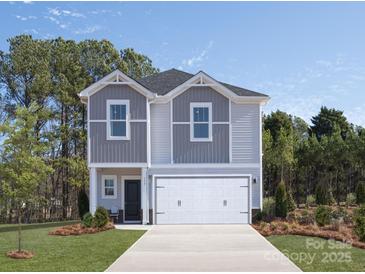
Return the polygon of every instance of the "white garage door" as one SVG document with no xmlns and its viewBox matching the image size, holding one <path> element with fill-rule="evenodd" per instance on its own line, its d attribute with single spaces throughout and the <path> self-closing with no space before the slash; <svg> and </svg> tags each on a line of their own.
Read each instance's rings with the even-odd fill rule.
<svg viewBox="0 0 365 274">
<path fill-rule="evenodd" d="M 157 178 L 156 183 L 156 223 L 161 224 L 240 224 L 249 222 L 249 185 L 248 178 L 227 177 L 221 178 L 198 177 L 190 178 Z"/>
</svg>

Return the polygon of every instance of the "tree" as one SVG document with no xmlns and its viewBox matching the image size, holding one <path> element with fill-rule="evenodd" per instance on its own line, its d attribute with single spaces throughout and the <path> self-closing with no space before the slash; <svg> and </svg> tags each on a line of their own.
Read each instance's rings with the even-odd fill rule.
<svg viewBox="0 0 365 274">
<path fill-rule="evenodd" d="M 356 200 L 357 204 L 364 204 L 365 202 L 365 182 L 363 181 L 359 181 L 356 190 Z"/>
<path fill-rule="evenodd" d="M 287 132 L 288 132 L 292 131 L 293 127 L 292 125 L 291 116 L 286 113 L 279 110 L 275 111 L 277 112 L 273 112 L 269 115 L 265 117 L 264 122 L 264 129 L 266 130 L 270 130 L 271 135 L 273 138 L 274 143 L 276 143 L 279 137 L 280 130 L 282 129 Z"/>
<path fill-rule="evenodd" d="M 346 118 L 343 114 L 343 112 L 335 109 L 330 109 L 324 106 L 322 106 L 318 115 L 314 116 L 311 120 L 313 126 L 310 127 L 310 131 L 317 136 L 318 139 L 320 139 L 324 136 L 330 136 L 333 134 L 336 127 L 339 128 L 342 138 L 345 139 L 347 134 L 350 129 L 350 126 Z"/>
<path fill-rule="evenodd" d="M 152 64 L 152 61 L 146 56 L 145 55 L 136 53 L 133 48 L 127 48 L 120 51 L 122 62 L 123 71 L 127 73 L 127 74 L 135 79 L 137 79 L 151 75 L 159 72 L 159 69 L 155 68 Z"/>
<path fill-rule="evenodd" d="M 18 227 L 18 251 L 21 252 L 21 220 L 23 209 L 29 207 L 37 201 L 36 189 L 47 177 L 53 170 L 46 162 L 46 153 L 48 149 L 48 145 L 47 140 L 43 138 L 39 139 L 35 133 L 35 126 L 41 114 L 41 109 L 36 103 L 32 103 L 29 108 L 23 107 L 18 107 L 15 113 L 15 119 L 13 122 L 7 121 L 4 125 L 0 126 L 0 132 L 6 136 L 4 143 L 1 157 L 2 159 L 2 172 L 1 185 L 5 196 L 12 201 L 17 211 Z"/>
<path fill-rule="evenodd" d="M 278 184 L 276 191 L 275 198 L 275 213 L 276 217 L 286 218 L 288 209 L 287 199 L 287 195 L 285 183 L 286 182 L 282 181 Z"/>
<path fill-rule="evenodd" d="M 37 102 L 40 108 L 44 106 L 51 89 L 51 81 L 50 60 L 51 59 L 49 42 L 42 40 L 35 40 L 29 35 L 21 35 L 8 39 L 9 45 L 9 53 L 0 53 L 0 84 L 3 84 L 6 91 L 6 96 L 4 96 L 5 110 L 12 116 L 17 106 L 29 107 L 32 102 Z"/>
<path fill-rule="evenodd" d="M 290 168 L 291 166 L 294 162 L 294 142 L 293 138 L 292 131 L 285 130 L 284 128 L 279 129 L 279 133 L 276 144 L 275 148 L 276 154 L 275 152 L 277 164 L 280 170 L 280 175 L 281 173 L 280 179 L 284 181 L 284 169 L 286 168 Z"/>
</svg>

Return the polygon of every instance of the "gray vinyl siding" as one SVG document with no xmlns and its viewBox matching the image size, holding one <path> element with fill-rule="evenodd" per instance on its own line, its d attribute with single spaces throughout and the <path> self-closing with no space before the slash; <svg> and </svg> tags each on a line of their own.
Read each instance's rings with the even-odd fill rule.
<svg viewBox="0 0 365 274">
<path fill-rule="evenodd" d="M 222 175 L 226 174 L 228 175 L 241 174 L 250 175 L 254 178 L 256 178 L 256 183 L 252 183 L 252 208 L 260 208 L 260 168 L 253 168 L 239 167 L 241 168 L 233 167 L 209 167 L 203 168 L 174 168 L 173 166 L 170 168 L 152 168 L 148 169 L 148 175 L 192 175 L 197 174 L 202 175 L 207 174 L 212 175 L 217 174 Z"/>
<path fill-rule="evenodd" d="M 225 124 L 213 125 L 212 132 L 212 142 L 190 142 L 190 125 L 182 124 L 175 124 L 173 127 L 173 149 L 174 163 L 229 163 L 229 125 Z"/>
<path fill-rule="evenodd" d="M 112 99 L 118 99 L 129 100 L 130 108 L 130 119 L 146 119 L 146 98 L 140 93 L 127 85 L 108 85 L 94 94 L 90 98 L 90 106 L 89 104 L 90 118 L 92 120 L 106 120 L 106 101 Z"/>
<path fill-rule="evenodd" d="M 120 209 L 124 209 L 124 204 L 122 203 L 124 199 L 122 197 L 123 193 L 122 192 L 122 176 L 140 176 L 141 174 L 141 169 L 135 168 L 127 168 L 123 169 L 101 169 L 97 171 L 97 206 L 101 206 L 109 210 L 113 207 Z M 102 175 L 116 175 L 117 177 L 117 197 L 114 199 L 103 199 L 102 196 L 103 187 L 102 184 Z"/>
<path fill-rule="evenodd" d="M 129 163 L 133 162 L 140 163 L 147 163 L 147 135 L 146 122 L 130 122 L 130 140 L 106 140 L 106 122 L 90 122 L 90 141 L 91 159 L 91 163 Z"/>
<path fill-rule="evenodd" d="M 212 102 L 212 122 L 229 122 L 229 99 L 219 93 L 210 87 L 191 87 L 180 95 L 173 99 L 173 122 L 190 122 L 190 102 Z"/>
<path fill-rule="evenodd" d="M 150 109 L 151 115 L 150 114 L 151 122 L 151 160 L 152 164 L 165 164 L 171 162 L 171 149 L 170 118 L 170 103 L 166 104 L 152 104 Z"/>
<path fill-rule="evenodd" d="M 232 113 L 231 117 L 232 121 L 232 163 L 260 163 L 260 151 L 259 147 L 260 143 L 260 136 L 259 132 L 260 128 L 260 105 L 236 104 L 232 102 L 231 109 Z"/>
</svg>

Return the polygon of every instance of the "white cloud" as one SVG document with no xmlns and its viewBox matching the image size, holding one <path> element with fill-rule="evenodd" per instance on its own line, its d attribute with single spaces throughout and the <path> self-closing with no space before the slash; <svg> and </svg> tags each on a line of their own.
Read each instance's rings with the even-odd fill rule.
<svg viewBox="0 0 365 274">
<path fill-rule="evenodd" d="M 59 17 L 60 16 L 67 16 L 79 18 L 85 18 L 87 17 L 83 14 L 79 12 L 75 11 L 65 10 L 57 8 L 49 8 L 48 11 L 51 15 Z"/>
<path fill-rule="evenodd" d="M 209 41 L 208 45 L 197 55 L 187 59 L 184 59 L 182 62 L 182 66 L 186 66 L 191 67 L 195 66 L 197 67 L 201 66 L 201 64 L 206 58 L 207 60 L 207 55 L 209 51 L 212 47 L 214 43 L 213 41 Z"/>
<path fill-rule="evenodd" d="M 26 16 L 16 15 L 15 17 L 20 20 L 22 21 L 33 20 L 37 19 L 37 17 L 35 16 Z"/>
<path fill-rule="evenodd" d="M 96 32 L 101 29 L 101 27 L 97 25 L 93 25 L 95 26 L 90 26 L 83 29 L 79 29 L 74 31 L 74 34 L 90 34 Z"/>
</svg>

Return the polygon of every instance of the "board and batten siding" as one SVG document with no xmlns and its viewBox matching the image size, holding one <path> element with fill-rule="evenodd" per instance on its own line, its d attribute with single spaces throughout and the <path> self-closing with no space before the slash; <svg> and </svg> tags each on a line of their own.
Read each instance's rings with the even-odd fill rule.
<svg viewBox="0 0 365 274">
<path fill-rule="evenodd" d="M 89 124 L 90 160 L 91 163 L 147 163 L 147 110 L 146 97 L 141 94 L 128 85 L 108 85 L 90 97 L 89 108 L 89 114 L 90 120 Z M 113 99 L 129 100 L 130 118 L 130 140 L 107 140 L 107 125 L 106 121 L 107 111 L 106 109 L 107 101 Z M 133 120 L 140 120 L 134 123 Z"/>
<path fill-rule="evenodd" d="M 116 99 L 129 100 L 130 106 L 130 119 L 135 120 L 141 120 L 146 119 L 146 97 L 134 89 L 127 85 L 109 85 L 100 90 L 91 96 L 89 105 L 90 117 L 91 120 L 106 120 L 106 104 L 107 100 Z"/>
<path fill-rule="evenodd" d="M 173 146 L 174 162 L 175 164 L 182 163 L 229 163 L 229 124 L 221 124 L 213 125 L 212 132 L 212 142 L 190 142 L 190 125 L 180 124 L 175 124 L 173 127 Z"/>
<path fill-rule="evenodd" d="M 147 161 L 147 130 L 145 122 L 130 123 L 130 140 L 107 140 L 106 135 L 106 122 L 90 122 L 90 145 L 91 163 L 146 163 Z"/>
<path fill-rule="evenodd" d="M 165 104 L 151 104 L 150 110 L 151 128 L 151 160 L 152 164 L 169 164 L 171 161 L 171 145 L 170 122 L 170 103 Z"/>
<path fill-rule="evenodd" d="M 232 142 L 232 163 L 260 163 L 260 133 L 260 120 L 260 106 L 251 104 L 236 104 L 232 102 L 231 106 Z"/>
<path fill-rule="evenodd" d="M 173 99 L 173 122 L 190 122 L 190 102 L 212 102 L 212 122 L 229 122 L 229 99 L 216 91 L 210 87 L 192 87 L 187 90 L 180 95 Z"/>
<path fill-rule="evenodd" d="M 190 142 L 190 124 L 173 124 L 173 163 L 229 163 L 229 124 L 212 124 L 212 142 Z M 173 99 L 173 122 L 178 122 L 190 123 L 190 103 L 203 102 L 212 102 L 212 122 L 229 122 L 229 99 L 219 93 L 210 87 L 192 87 Z"/>
</svg>

